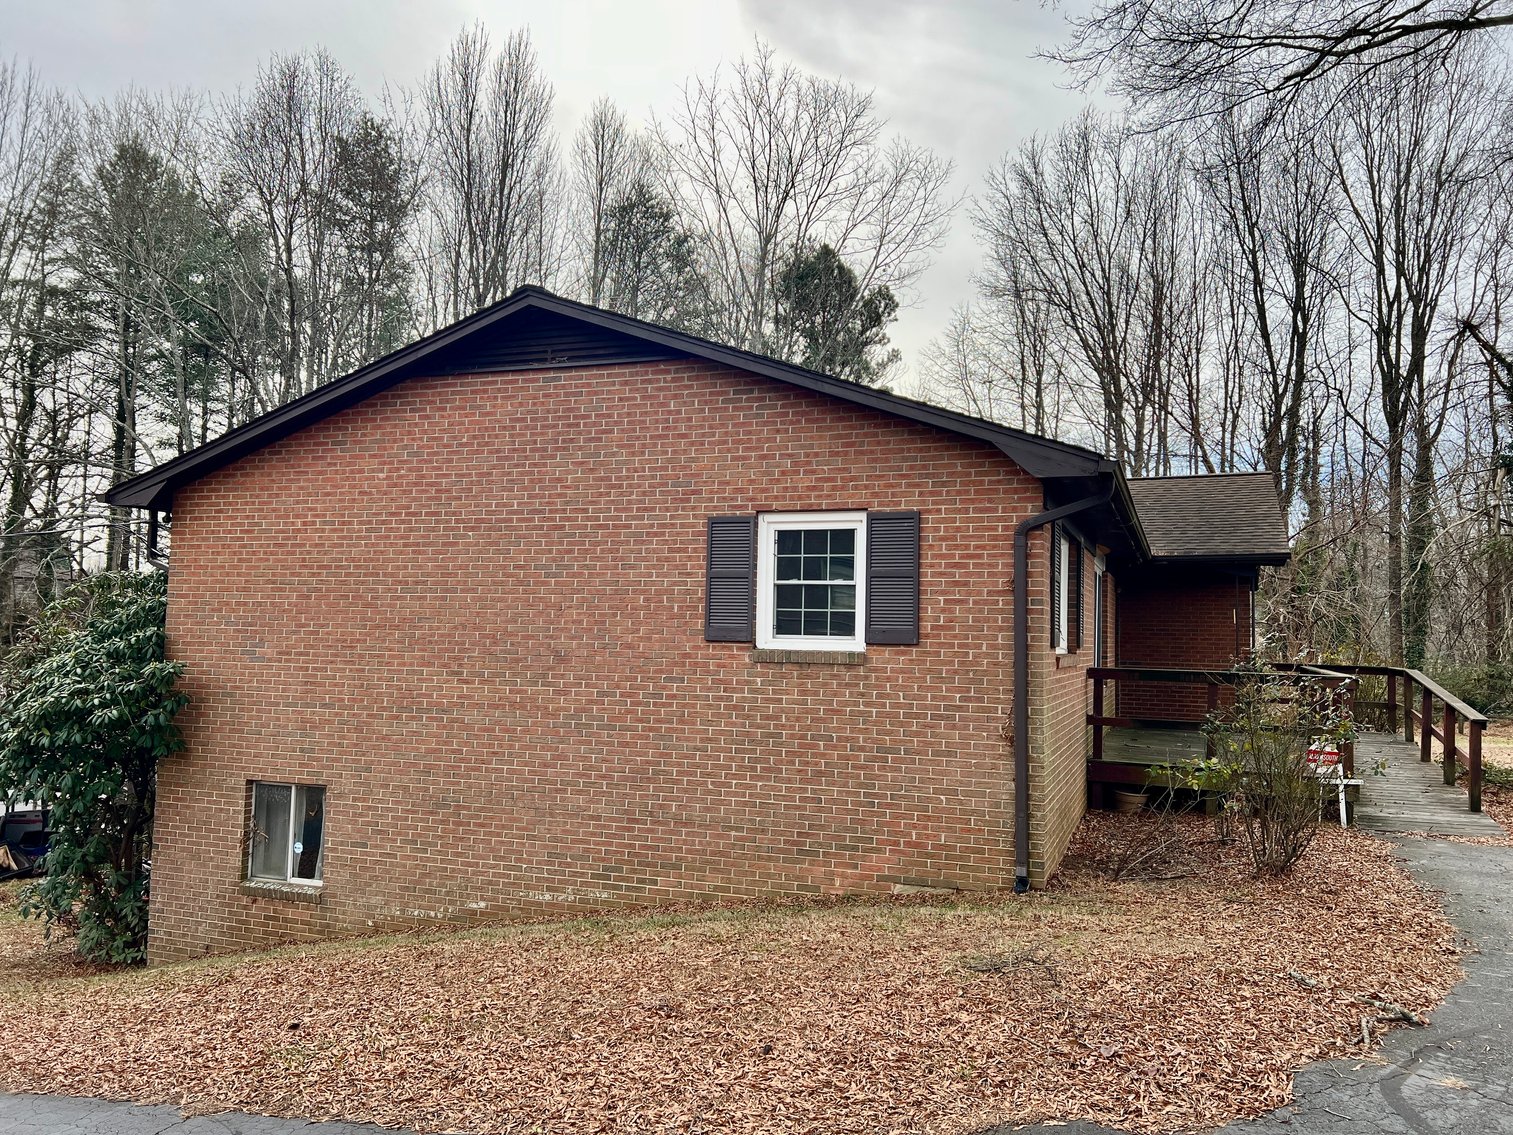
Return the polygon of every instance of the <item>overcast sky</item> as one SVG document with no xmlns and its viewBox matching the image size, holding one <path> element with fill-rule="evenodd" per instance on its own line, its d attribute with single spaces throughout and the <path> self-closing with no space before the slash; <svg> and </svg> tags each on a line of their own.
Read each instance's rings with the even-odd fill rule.
<svg viewBox="0 0 1513 1135">
<path fill-rule="evenodd" d="M 684 79 L 747 52 L 758 35 L 801 67 L 872 89 L 893 130 L 955 161 L 958 193 L 974 193 L 986 168 L 1031 132 L 1053 128 L 1081 108 L 1085 97 L 1066 88 L 1060 70 L 1031 56 L 1061 36 L 1065 11 L 1030 0 L 556 0 L 549 3 L 497 0 L 0 0 L 0 53 L 31 61 L 48 81 L 97 99 L 128 85 L 225 91 L 250 82 L 264 57 L 320 44 L 330 50 L 370 93 L 416 81 L 463 26 L 479 19 L 500 39 L 511 29 L 525 24 L 556 91 L 556 112 L 562 137 L 568 139 L 595 98 L 607 94 L 634 118 L 667 111 Z M 912 367 L 917 352 L 943 327 L 953 306 L 970 298 L 979 255 L 964 205 L 912 305 L 903 311 L 892 335 Z"/>
</svg>

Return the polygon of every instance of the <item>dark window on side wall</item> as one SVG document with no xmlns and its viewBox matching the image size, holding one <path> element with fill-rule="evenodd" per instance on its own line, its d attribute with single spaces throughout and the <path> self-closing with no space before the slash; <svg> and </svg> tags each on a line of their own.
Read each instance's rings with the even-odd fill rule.
<svg viewBox="0 0 1513 1135">
<path fill-rule="evenodd" d="M 249 834 L 248 878 L 253 880 L 314 885 L 322 881 L 324 838 L 324 787 L 270 782 L 254 782 L 251 787 L 251 824 Z"/>
</svg>

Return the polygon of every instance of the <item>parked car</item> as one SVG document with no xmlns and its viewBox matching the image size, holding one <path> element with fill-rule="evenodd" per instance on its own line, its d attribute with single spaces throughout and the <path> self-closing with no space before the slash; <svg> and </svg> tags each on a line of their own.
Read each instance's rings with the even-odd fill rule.
<svg viewBox="0 0 1513 1135">
<path fill-rule="evenodd" d="M 23 877 L 39 873 L 40 866 L 47 852 L 49 839 L 47 810 L 40 808 L 24 807 L 7 811 L 0 819 L 0 880 Z"/>
</svg>

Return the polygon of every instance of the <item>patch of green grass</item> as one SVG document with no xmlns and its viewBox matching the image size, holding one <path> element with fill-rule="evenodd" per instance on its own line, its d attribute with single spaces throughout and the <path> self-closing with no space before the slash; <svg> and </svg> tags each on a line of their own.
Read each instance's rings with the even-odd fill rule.
<svg viewBox="0 0 1513 1135">
<path fill-rule="evenodd" d="M 1487 762 L 1483 766 L 1483 783 L 1503 788 L 1513 789 L 1513 766 Z"/>
</svg>

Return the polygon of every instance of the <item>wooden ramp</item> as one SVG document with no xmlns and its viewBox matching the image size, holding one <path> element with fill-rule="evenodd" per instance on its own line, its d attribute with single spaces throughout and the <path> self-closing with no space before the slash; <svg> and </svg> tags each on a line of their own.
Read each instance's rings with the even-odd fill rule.
<svg viewBox="0 0 1513 1135">
<path fill-rule="evenodd" d="M 1439 760 L 1421 762 L 1418 746 L 1386 733 L 1362 733 L 1356 744 L 1355 769 L 1362 783 L 1354 817 L 1358 827 L 1383 832 L 1425 832 L 1437 835 L 1498 837 L 1508 834 L 1486 814 L 1470 812 L 1465 791 L 1443 784 L 1444 769 Z M 1373 771 L 1384 760 L 1385 775 L 1375 775 Z"/>
<path fill-rule="evenodd" d="M 1112 728 L 1105 731 L 1103 759 L 1109 762 L 1147 766 L 1194 763 L 1205 755 L 1206 739 L 1204 734 L 1195 730 L 1144 728 Z"/>
</svg>

